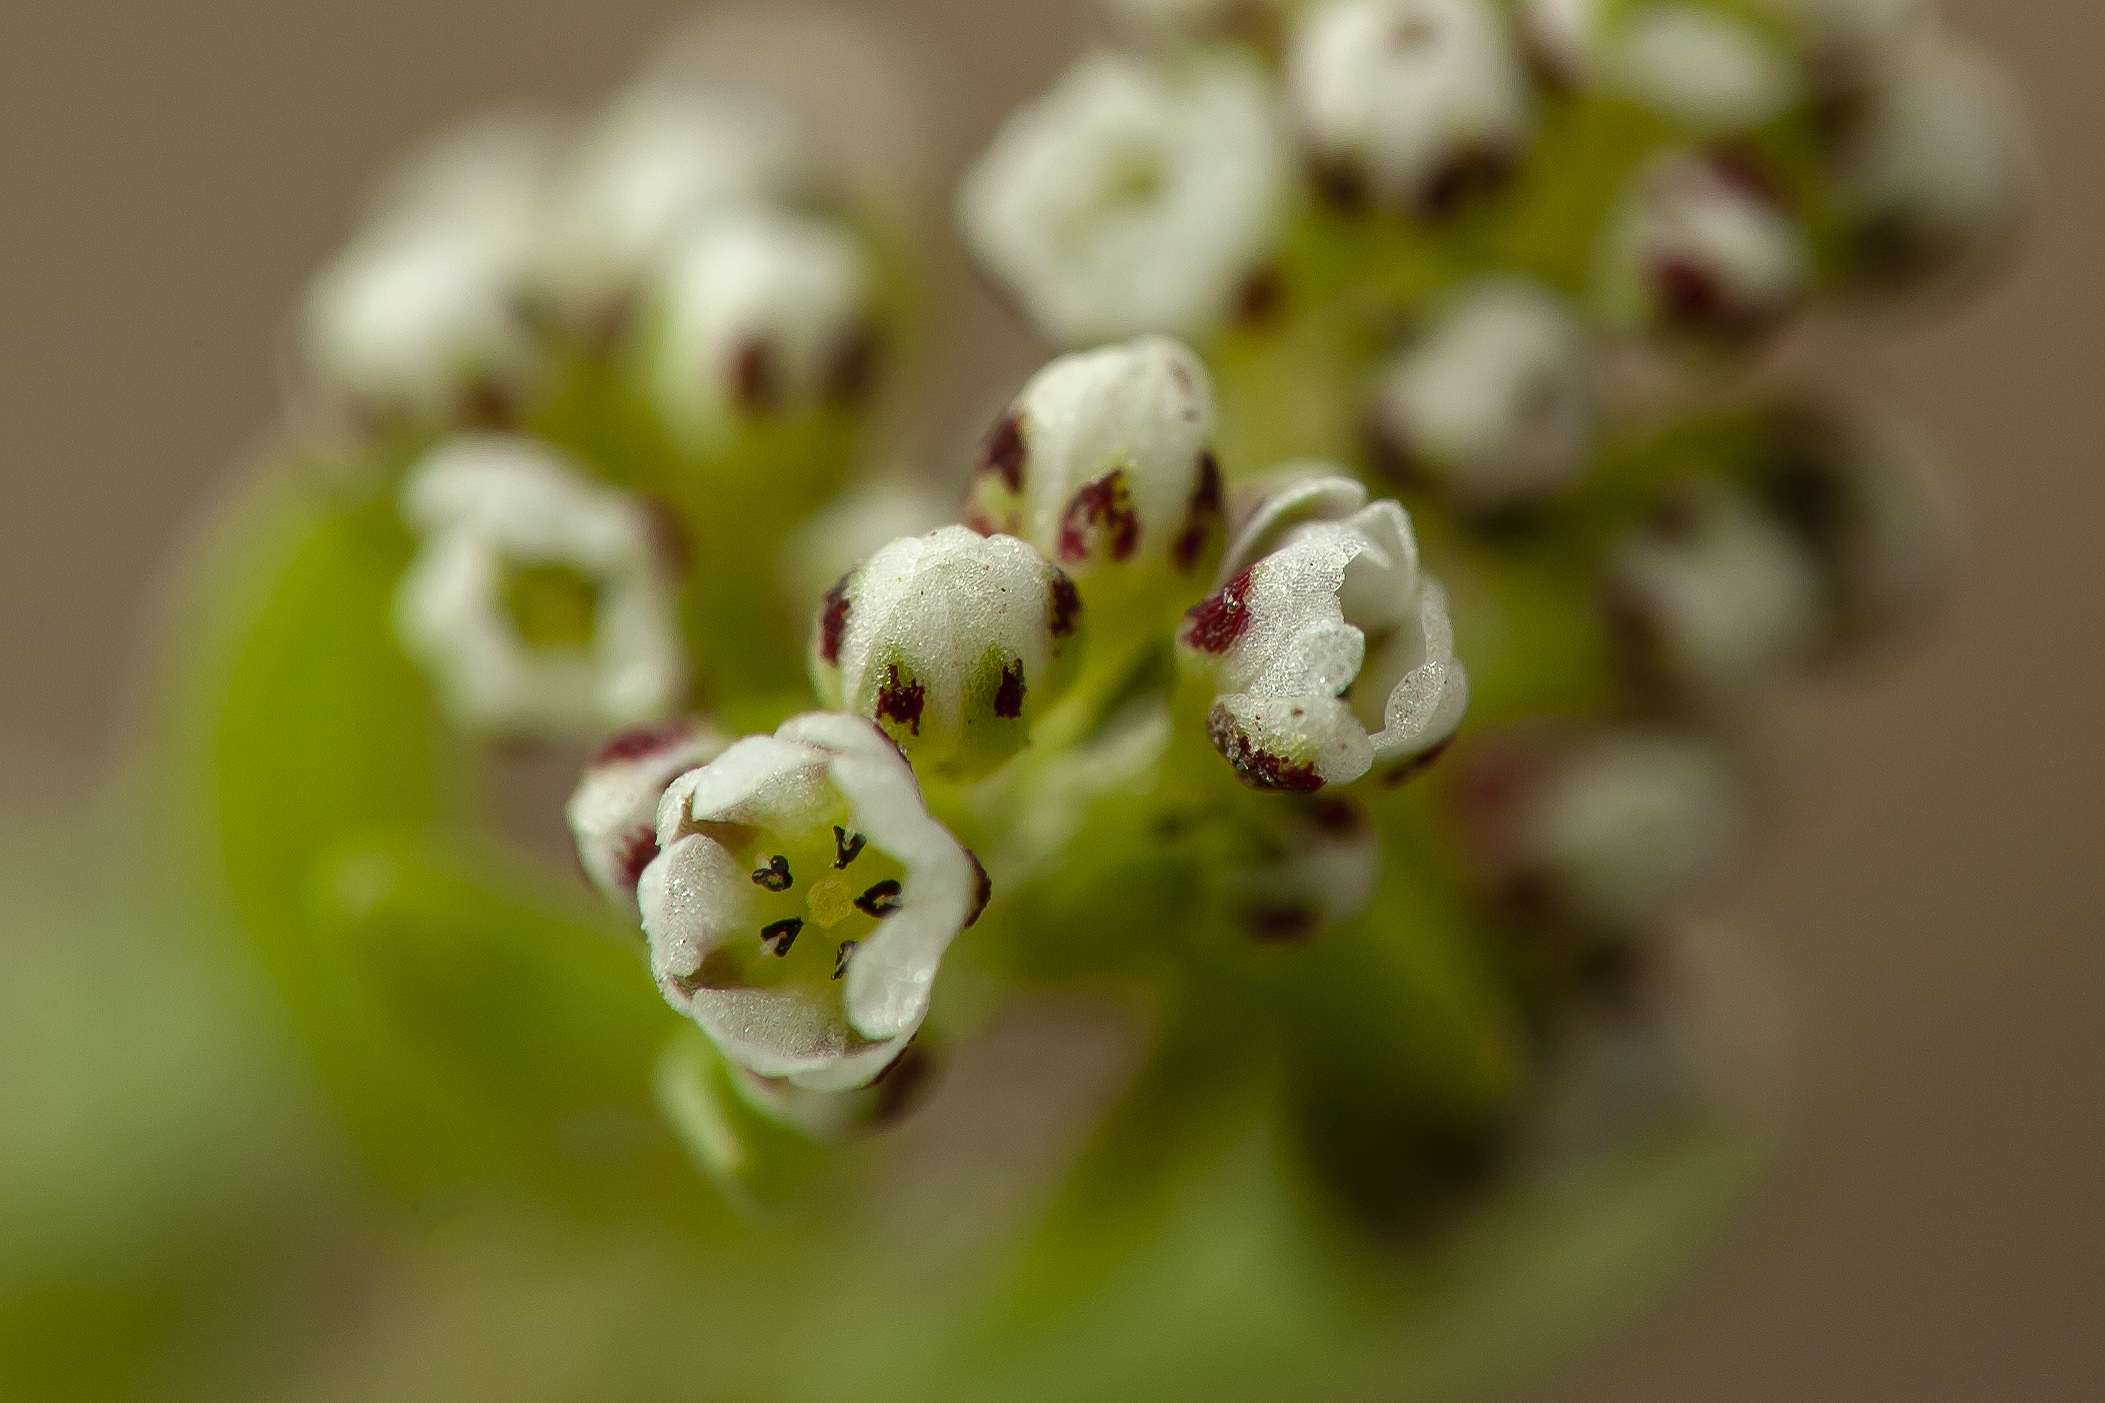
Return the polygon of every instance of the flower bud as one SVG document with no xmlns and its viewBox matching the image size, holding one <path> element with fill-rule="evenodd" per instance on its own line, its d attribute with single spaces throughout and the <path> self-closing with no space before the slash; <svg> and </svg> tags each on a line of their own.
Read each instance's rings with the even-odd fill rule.
<svg viewBox="0 0 2105 1403">
<path fill-rule="evenodd" d="M 593 481 L 553 447 L 532 439 L 506 435 L 467 435 L 442 442 L 412 469 L 401 490 L 400 513 L 421 544 L 395 595 L 395 629 L 404 649 L 429 671 L 443 704 L 456 722 L 471 729 L 520 734 L 593 734 L 662 717 L 679 705 L 688 673 L 680 621 L 677 572 L 656 517 L 641 500 Z"/>
<path fill-rule="evenodd" d="M 1505 176 L 1532 139 L 1532 109 L 1527 82 L 1502 14 L 1485 0 L 1323 0 L 1299 17 L 1291 41 L 1287 75 L 1296 119 L 1328 192 L 1349 204 L 1367 198 L 1386 207 L 1435 214 L 1448 210 L 1474 191 Z"/>
<path fill-rule="evenodd" d="M 740 419 L 802 413 L 827 403 L 852 402 L 867 387 L 875 348 L 870 268 L 861 248 L 845 228 L 817 220 L 765 210 L 747 210 L 711 221 L 688 234 L 669 252 L 655 288 L 659 321 L 651 353 L 650 380 L 656 401 L 668 421 L 691 439 L 722 431 Z"/>
<path fill-rule="evenodd" d="M 722 752 L 727 742 L 703 720 L 683 718 L 622 732 L 606 743 L 586 768 L 565 809 L 576 846 L 580 865 L 593 885 L 617 907 L 640 919 L 635 888 L 643 870 L 658 854 L 657 813 L 665 789 L 682 774 L 702 766 Z"/>
<path fill-rule="evenodd" d="M 1713 481 L 1683 483 L 1649 520 L 1627 533 L 1611 550 L 1606 566 L 1605 605 L 1627 671 L 1640 683 L 1693 701 L 1725 702 L 1748 695 L 1808 658 L 1819 637 L 1823 621 L 1821 584 L 1814 558 L 1797 538 L 1747 494 Z"/>
<path fill-rule="evenodd" d="M 1751 344 L 1772 330 L 1799 305 L 1810 274 L 1809 258 L 1801 230 L 1758 174 L 1743 164 L 1720 156 L 1684 152 L 1662 158 L 1643 170 L 1604 230 L 1594 275 L 1602 311 L 1611 324 L 1622 330 L 1731 345 Z"/>
<path fill-rule="evenodd" d="M 1286 191 L 1285 146 L 1266 78 L 1253 62 L 1214 53 L 1165 72 L 1134 58 L 1099 53 L 1078 63 L 1049 95 L 1012 116 L 962 187 L 961 217 L 967 241 L 982 264 L 1014 294 L 1034 323 L 1052 340 L 1078 346 L 1152 331 L 1195 338 L 1222 326 L 1278 241 Z"/>
<path fill-rule="evenodd" d="M 1129 344 L 1061 357 L 1035 375 L 990 437 L 973 481 L 967 521 L 983 533 L 1004 532 L 1021 537 L 1076 578 L 1085 590 L 1099 573 L 1164 565 L 1178 574 L 1195 574 L 1217 540 L 1221 490 L 1218 468 L 1207 446 L 1213 425 L 1211 387 L 1205 368 L 1187 348 L 1165 337 L 1146 337 Z"/>
<path fill-rule="evenodd" d="M 1184 664 L 1212 681 L 1218 690 L 1207 721 L 1212 740 L 1247 785 L 1260 790 L 1306 792 L 1349 783 L 1371 772 L 1398 783 L 1429 763 L 1452 736 L 1467 706 L 1468 680 L 1454 650 L 1445 596 L 1438 583 L 1421 572 L 1409 517 L 1393 500 L 1368 504 L 1364 487 L 1317 465 L 1270 493 L 1250 514 L 1222 567 L 1220 588 L 1188 613 L 1178 639 Z"/>
<path fill-rule="evenodd" d="M 1644 106 L 1697 133 L 1719 135 L 1749 131 L 1778 117 L 1802 100 L 1804 84 L 1786 35 L 1777 24 L 1760 24 L 1700 0 L 1615 7 L 1598 0 L 1523 0 L 1518 21 L 1532 54 L 1557 83 L 1573 88 L 1600 88 Z"/>
<path fill-rule="evenodd" d="M 1077 656 L 1080 601 L 1067 577 L 1021 540 L 950 525 L 927 535 L 893 541 L 840 581 L 825 602 L 815 629 L 810 658 L 814 685 L 826 705 L 872 718 L 918 765 L 955 779 L 979 776 L 999 765 L 1027 744 L 1030 724 L 1065 689 Z"/>
<path fill-rule="evenodd" d="M 805 1090 L 835 1092 L 867 1085 L 902 1053 L 927 1014 L 938 965 L 952 938 L 976 920 L 990 893 L 978 863 L 926 809 L 912 770 L 886 735 L 863 718 L 818 712 L 789 720 L 771 736 L 748 736 L 668 788 L 659 810 L 659 855 L 644 871 L 637 890 L 655 978 L 671 1006 L 693 1019 L 730 1060 L 763 1077 L 784 1078 Z"/>
<path fill-rule="evenodd" d="M 1559 735 L 1503 735 L 1477 746 L 1460 763 L 1454 787 L 1462 854 L 1475 880 L 1517 919 L 1627 936 L 1653 929 L 1722 877 L 1743 846 L 1750 825 L 1749 804 L 1737 775 L 1722 755 L 1695 737 L 1664 730 L 1601 730 Z"/>
<path fill-rule="evenodd" d="M 2005 80 L 1977 52 L 1933 29 L 1901 46 L 1871 84 L 1843 136 L 1830 173 L 1848 241 L 1847 273 L 1865 286 L 1900 291 L 1948 275 L 1977 271 L 2007 250 L 2016 235 L 2025 208 L 2031 162 L 2017 106 Z"/>
<path fill-rule="evenodd" d="M 1396 359 L 1382 377 L 1371 425 L 1379 453 L 1412 476 L 1431 478 L 1468 511 L 1486 513 L 1540 502 L 1570 488 L 1585 467 L 1595 438 L 1596 402 L 1585 330 L 1559 299 L 1534 283 L 1502 279 L 1480 283 L 1460 296 L 1428 333 Z"/>
<path fill-rule="evenodd" d="M 689 84 L 660 83 L 640 86 L 618 100 L 571 152 L 555 191 L 541 247 L 541 275 L 561 308 L 575 321 L 589 326 L 619 312 L 658 259 L 691 227 L 728 211 L 767 205 L 792 193 L 800 174 L 794 135 L 782 114 L 749 99 L 737 99 Z"/>
<path fill-rule="evenodd" d="M 406 415 L 429 421 L 489 414 L 518 400 L 534 377 L 538 357 L 522 309 L 547 165 L 546 133 L 514 121 L 471 128 L 439 144 L 403 175 L 368 227 L 309 290 L 303 312 L 307 358 L 326 389 L 367 414 Z"/>
</svg>

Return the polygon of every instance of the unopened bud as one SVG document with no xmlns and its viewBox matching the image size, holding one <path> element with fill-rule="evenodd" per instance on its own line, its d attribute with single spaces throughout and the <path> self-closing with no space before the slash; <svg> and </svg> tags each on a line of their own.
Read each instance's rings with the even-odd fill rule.
<svg viewBox="0 0 2105 1403">
<path fill-rule="evenodd" d="M 1070 580 L 1023 540 L 950 526 L 927 535 L 893 541 L 840 581 L 821 609 L 810 652 L 814 683 L 825 704 L 871 718 L 920 766 L 954 779 L 978 776 L 998 766 L 1027 744 L 1031 722 L 1065 689 L 1079 652 L 1080 600 Z"/>
<path fill-rule="evenodd" d="M 1583 470 L 1593 445 L 1597 413 L 1587 339 L 1578 319 L 1552 294 L 1533 283 L 1498 279 L 1467 289 L 1424 336 L 1395 360 L 1382 378 L 1371 423 L 1379 451 L 1410 476 L 1430 478 L 1468 511 L 1484 513 L 1540 502 L 1569 488 Z"/>
<path fill-rule="evenodd" d="M 584 772 L 567 805 L 565 813 L 577 847 L 580 865 L 595 887 L 619 908 L 637 917 L 636 885 L 644 868 L 657 856 L 657 813 L 664 790 L 681 775 L 710 761 L 725 748 L 727 741 L 702 720 L 684 718 L 623 732 L 605 744 Z"/>
<path fill-rule="evenodd" d="M 1787 30 L 1778 23 L 1759 23 L 1703 0 L 1616 6 L 1597 0 L 1523 0 L 1518 21 L 1532 54 L 1554 80 L 1570 88 L 1599 88 L 1645 106 L 1699 134 L 1718 135 L 1749 131 L 1783 114 L 1801 99 L 1804 87 Z"/>
<path fill-rule="evenodd" d="M 1526 78 L 1501 11 L 1484 0 L 1322 0 L 1297 20 L 1287 66 L 1294 113 L 1328 192 L 1347 203 L 1365 199 L 1393 208 L 1440 214 L 1473 192 L 1503 177 L 1523 154 L 1532 136 L 1532 108 Z"/>
<path fill-rule="evenodd" d="M 1308 792 L 1352 782 L 1369 773 L 1399 782 L 1430 762 L 1452 737 L 1467 706 L 1468 683 L 1454 647 L 1444 591 L 1421 571 L 1409 517 L 1393 500 L 1367 504 L 1365 488 L 1348 478 L 1317 476 L 1311 471 L 1270 495 L 1250 516 L 1222 568 L 1223 585 L 1188 613 L 1178 638 L 1183 662 L 1217 687 L 1208 723 L 1212 740 L 1246 784 L 1264 791 Z"/>
</svg>

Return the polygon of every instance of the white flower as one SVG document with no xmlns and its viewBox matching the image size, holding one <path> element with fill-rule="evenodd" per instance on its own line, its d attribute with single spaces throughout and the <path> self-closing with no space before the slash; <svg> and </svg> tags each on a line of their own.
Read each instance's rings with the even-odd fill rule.
<svg viewBox="0 0 2105 1403">
<path fill-rule="evenodd" d="M 858 242 L 843 227 L 802 216 L 755 209 L 724 216 L 691 230 L 668 254 L 654 287 L 658 321 L 651 349 L 650 382 L 656 401 L 670 422 L 689 435 L 705 435 L 743 416 L 795 413 L 828 401 L 849 400 L 865 386 L 874 351 L 869 264 Z"/>
<path fill-rule="evenodd" d="M 1507 738 L 1470 756 L 1456 785 L 1464 853 L 1476 873 L 1516 915 L 1633 935 L 1657 926 L 1722 876 L 1744 845 L 1751 821 L 1740 778 L 1719 752 L 1693 737 L 1669 731 L 1605 730 L 1553 738 Z"/>
<path fill-rule="evenodd" d="M 550 445 L 510 435 L 466 435 L 440 443 L 409 473 L 400 496 L 401 517 L 422 540 L 394 600 L 396 632 L 406 650 L 426 667 L 454 720 L 468 727 L 499 732 L 593 734 L 662 717 L 677 707 L 687 682 L 675 564 L 669 557 L 661 524 L 642 501 L 594 482 Z"/>
<path fill-rule="evenodd" d="M 1569 488 L 1585 466 L 1594 440 L 1596 407 L 1585 329 L 1559 299 L 1533 282 L 1497 278 L 1466 289 L 1421 340 L 1396 359 L 1383 376 L 1374 413 L 1374 432 L 1387 454 L 1408 471 L 1432 476 L 1469 510 L 1488 511 L 1539 501 Z"/>
<path fill-rule="evenodd" d="M 925 809 L 913 772 L 885 734 L 863 718 L 818 712 L 792 719 L 770 736 L 749 736 L 669 787 L 658 811 L 661 853 L 644 871 L 638 890 L 654 975 L 668 1002 L 696 1022 L 732 1061 L 763 1077 L 785 1078 L 810 1091 L 844 1091 L 867 1084 L 902 1052 L 927 1014 L 939 962 L 952 939 L 976 919 L 989 894 L 978 862 Z"/>
<path fill-rule="evenodd" d="M 536 353 L 520 304 L 531 270 L 535 225 L 545 184 L 548 140 L 539 128 L 507 122 L 473 127 L 441 143 L 405 173 L 369 225 L 309 290 L 304 307 L 304 341 L 309 362 L 328 389 L 363 408 L 435 419 L 454 413 L 477 394 L 514 395 L 532 378 Z"/>
<path fill-rule="evenodd" d="M 1290 803 L 1271 798 L 1262 806 L 1263 825 L 1237 835 L 1245 851 L 1230 853 L 1230 860 L 1207 868 L 1207 880 L 1216 898 L 1225 903 L 1228 916 L 1259 944 L 1288 944 L 1305 940 L 1360 913 L 1374 894 L 1382 868 L 1381 842 L 1369 815 L 1352 799 L 1327 795 L 1290 796 Z"/>
<path fill-rule="evenodd" d="M 1804 96 L 1799 68 L 1782 35 L 1705 3 L 1651 3 L 1612 10 L 1600 0 L 1524 0 L 1519 19 L 1530 45 L 1558 80 L 1570 86 L 1598 85 L 1648 107 L 1701 134 L 1737 133 L 1765 124 L 1795 106 Z"/>
<path fill-rule="evenodd" d="M 1347 198 L 1367 196 L 1389 207 L 1439 212 L 1510 167 L 1528 146 L 1532 131 L 1532 107 L 1527 81 L 1502 14 L 1485 0 L 1324 0 L 1299 17 L 1292 38 L 1287 73 L 1296 119 L 1326 181 Z"/>
<path fill-rule="evenodd" d="M 1721 484 L 1701 481 L 1684 484 L 1650 521 L 1630 531 L 1611 550 L 1607 564 L 1607 608 L 1628 660 L 1639 679 L 1705 700 L 1726 701 L 1758 691 L 1760 685 L 1807 659 L 1821 634 L 1824 619 L 1822 585 L 1816 561 L 1802 542 L 1744 492 Z"/>
<path fill-rule="evenodd" d="M 1012 291 L 1041 330 L 1063 344 L 1084 345 L 1150 331 L 1198 337 L 1226 322 L 1243 287 L 1260 268 L 1277 242 L 1287 183 L 1284 143 L 1266 79 L 1253 62 L 1212 54 L 1166 72 L 1131 57 L 1097 54 L 1080 62 L 1049 95 L 1011 117 L 962 188 L 960 210 L 966 240 L 982 263 Z"/>
<path fill-rule="evenodd" d="M 767 204 L 791 194 L 801 174 L 794 135 L 783 115 L 749 99 L 735 98 L 694 85 L 657 83 L 640 86 L 618 100 L 572 151 L 557 187 L 540 246 L 541 271 L 549 289 L 573 315 L 585 320 L 605 314 L 625 299 L 677 237 L 698 222 L 726 211 Z"/>
<path fill-rule="evenodd" d="M 1720 156 L 1684 152 L 1662 157 L 1641 171 L 1604 229 L 1596 260 L 1596 293 L 1604 316 L 1619 329 L 1705 338 L 1733 345 L 1754 341 L 1787 317 L 1803 297 L 1811 273 L 1810 258 L 1800 228 L 1753 171 Z"/>
<path fill-rule="evenodd" d="M 1468 681 L 1454 650 L 1445 596 L 1437 582 L 1422 573 L 1408 516 L 1393 500 L 1368 504 L 1364 486 L 1316 465 L 1265 498 L 1251 514 L 1223 565 L 1220 588 L 1188 614 L 1178 639 L 1186 664 L 1211 679 L 1218 691 L 1207 723 L 1215 745 L 1253 789 L 1306 792 L 1351 782 L 1372 771 L 1399 781 L 1438 753 L 1458 727 L 1467 703 Z"/>
<path fill-rule="evenodd" d="M 1026 745 L 1030 724 L 1062 691 L 1077 655 L 1080 600 L 1068 579 L 1027 543 L 1007 535 L 983 536 L 964 526 L 948 526 L 924 536 L 894 540 L 841 580 L 823 604 L 812 641 L 811 668 L 815 687 L 826 705 L 872 718 L 917 763 L 952 777 L 973 777 L 994 768 Z"/>
<path fill-rule="evenodd" d="M 974 479 L 968 519 L 977 530 L 1016 534 L 1086 584 L 1093 573 L 1108 567 L 1136 568 L 1165 562 L 1180 573 L 1192 571 L 1215 540 L 1221 500 L 1218 468 L 1207 447 L 1213 424 L 1212 390 L 1204 366 L 1184 345 L 1153 335 L 1119 346 L 1061 357 L 1036 374 L 989 438 Z"/>
<path fill-rule="evenodd" d="M 657 813 L 663 793 L 675 779 L 715 758 L 729 743 L 705 722 L 687 717 L 623 732 L 606 743 L 585 770 L 565 809 L 581 865 L 594 886 L 616 905 L 637 917 L 636 886 L 644 867 L 657 856 Z"/>
<path fill-rule="evenodd" d="M 2006 248 L 2016 234 L 2025 206 L 2031 160 L 2017 104 L 2001 74 L 1971 48 L 1930 29 L 1897 50 L 1865 93 L 1863 113 L 1845 137 L 1833 170 L 1837 201 L 1852 238 L 1853 272 L 1868 282 L 1896 287 L 1948 272 L 1976 270 Z"/>
</svg>

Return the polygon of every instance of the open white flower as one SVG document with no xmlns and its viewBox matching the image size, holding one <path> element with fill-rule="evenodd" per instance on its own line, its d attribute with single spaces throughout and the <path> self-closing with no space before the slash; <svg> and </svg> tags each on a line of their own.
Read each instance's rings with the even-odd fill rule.
<svg viewBox="0 0 2105 1403">
<path fill-rule="evenodd" d="M 1007 535 L 984 536 L 964 526 L 949 526 L 926 535 L 895 540 L 843 578 L 828 596 L 815 628 L 810 657 L 814 685 L 826 705 L 872 718 L 917 763 L 950 777 L 972 777 L 993 769 L 1027 744 L 1030 724 L 1063 691 L 1077 656 L 1080 600 L 1071 582 L 1027 543 Z"/>
<path fill-rule="evenodd" d="M 1799 226 L 1756 172 L 1722 156 L 1683 152 L 1662 157 L 1640 172 L 1604 231 L 1596 258 L 1595 289 L 1604 316 L 1619 329 L 1739 344 L 1755 341 L 1787 317 L 1798 306 L 1811 276 L 1810 256 Z"/>
<path fill-rule="evenodd" d="M 1806 660 L 1820 637 L 1824 620 L 1822 584 L 1816 561 L 1804 543 L 1748 495 L 1721 483 L 1684 483 L 1660 510 L 1615 545 L 1607 562 L 1607 607 L 1628 663 L 1640 680 L 1701 700 L 1726 701 L 1756 693 L 1763 684 Z"/>
<path fill-rule="evenodd" d="M 1292 38 L 1287 72 L 1295 117 L 1327 185 L 1343 199 L 1370 198 L 1390 208 L 1442 212 L 1478 187 L 1503 175 L 1522 155 L 1532 136 L 1532 105 L 1527 80 L 1502 14 L 1485 0 L 1322 0 L 1299 17 Z"/>
<path fill-rule="evenodd" d="M 1468 683 L 1453 643 L 1444 591 L 1421 571 L 1409 517 L 1393 500 L 1369 503 L 1363 485 L 1315 464 L 1294 471 L 1250 513 L 1224 563 L 1218 591 L 1190 611 L 1179 634 L 1180 654 L 1218 689 L 1207 723 L 1216 746 L 1248 785 L 1261 790 L 1308 792 L 1357 780 L 1371 771 L 1391 781 L 1405 778 L 1437 754 L 1456 731 L 1467 705 Z"/>
<path fill-rule="evenodd" d="M 1018 535 L 1069 572 L 1087 589 L 1091 575 L 1108 568 L 1134 569 L 1164 563 L 1180 573 L 1195 570 L 1218 535 L 1221 481 L 1208 445 L 1214 423 L 1210 384 L 1205 367 L 1187 347 L 1165 337 L 1147 336 L 1131 343 L 1058 358 L 1034 376 L 988 440 L 971 489 L 968 520 L 977 530 Z"/>
<path fill-rule="evenodd" d="M 654 83 L 639 86 L 617 101 L 572 150 L 557 185 L 539 249 L 541 277 L 560 305 L 581 320 L 604 315 L 628 297 L 659 257 L 693 224 L 727 211 L 770 204 L 792 193 L 801 175 L 795 136 L 784 115 L 746 97 L 733 98 L 695 85 Z"/>
<path fill-rule="evenodd" d="M 966 239 L 983 265 L 1010 289 L 1042 332 L 1063 344 L 1084 345 L 1150 331 L 1197 337 L 1223 324 L 1277 242 L 1286 189 L 1285 145 L 1267 81 L 1254 62 L 1214 53 L 1166 70 L 1127 56 L 1099 54 L 1084 59 L 1044 98 L 1013 115 L 963 185 L 960 209 Z"/>
<path fill-rule="evenodd" d="M 1697 133 L 1722 135 L 1753 129 L 1785 113 L 1805 96 L 1797 57 L 1780 26 L 1764 26 L 1700 0 L 1613 7 L 1600 0 L 1523 0 L 1518 21 L 1541 66 L 1567 87 L 1601 87 L 1657 111 Z"/>
<path fill-rule="evenodd" d="M 1636 934 L 1655 928 L 1724 875 L 1741 851 L 1750 827 L 1749 803 L 1741 780 L 1723 754 L 1694 736 L 1663 730 L 1602 730 L 1577 734 L 1503 737 L 1470 756 L 1455 786 L 1463 852 L 1475 875 L 1516 917 L 1576 925 L 1611 934 Z"/>
<path fill-rule="evenodd" d="M 440 143 L 399 178 L 368 226 L 309 290 L 303 311 L 306 357 L 328 391 L 365 410 L 441 420 L 477 396 L 514 397 L 532 377 L 537 357 L 520 301 L 527 288 L 548 162 L 549 134 L 531 124 L 500 122 L 470 128 Z"/>
<path fill-rule="evenodd" d="M 593 481 L 549 444 L 511 435 L 464 435 L 440 443 L 410 472 L 400 493 L 400 513 L 421 544 L 395 595 L 395 628 L 404 648 L 427 669 L 451 717 L 466 727 L 504 733 L 589 735 L 660 718 L 677 707 L 686 688 L 687 666 L 680 624 L 677 571 L 658 519 L 641 500 Z"/>
<path fill-rule="evenodd" d="M 638 892 L 655 978 L 668 1001 L 698 1024 L 729 1058 L 750 1071 L 816 1091 L 843 1091 L 866 1085 L 899 1056 L 927 1014 L 938 965 L 952 938 L 975 921 L 989 896 L 984 874 L 971 854 L 926 810 L 913 772 L 888 738 L 867 719 L 816 712 L 788 721 L 771 736 L 748 736 L 670 786 L 661 803 L 657 836 L 662 852 L 643 872 Z"/>
<path fill-rule="evenodd" d="M 585 771 L 566 806 L 566 817 L 575 841 L 580 865 L 593 885 L 618 907 L 639 918 L 635 888 L 643 870 L 657 855 L 657 813 L 664 791 L 675 779 L 715 758 L 729 743 L 704 720 L 682 718 L 625 731 L 606 742 Z"/>
<path fill-rule="evenodd" d="M 1833 172 L 1840 208 L 1852 235 L 1852 273 L 1874 286 L 1905 287 L 1945 273 L 1973 271 L 2004 250 L 2014 237 L 2024 212 L 2031 161 L 2015 100 L 2004 77 L 1968 45 L 1930 28 L 1896 50 L 1866 90 L 1861 115 L 1845 135 Z"/>
<path fill-rule="evenodd" d="M 1495 279 L 1466 288 L 1425 335 L 1395 360 L 1382 378 L 1373 415 L 1374 434 L 1386 454 L 1409 474 L 1431 476 L 1468 510 L 1490 511 L 1541 501 L 1571 486 L 1585 466 L 1594 439 L 1596 406 L 1586 331 L 1561 300 L 1539 285 L 1515 279 Z"/>
<path fill-rule="evenodd" d="M 658 323 L 651 349 L 650 382 L 657 402 L 669 421 L 691 436 L 705 436 L 747 416 L 796 413 L 826 402 L 849 401 L 866 386 L 875 349 L 869 261 L 851 233 L 838 225 L 802 216 L 752 208 L 696 226 L 669 251 L 654 287 Z"/>
</svg>

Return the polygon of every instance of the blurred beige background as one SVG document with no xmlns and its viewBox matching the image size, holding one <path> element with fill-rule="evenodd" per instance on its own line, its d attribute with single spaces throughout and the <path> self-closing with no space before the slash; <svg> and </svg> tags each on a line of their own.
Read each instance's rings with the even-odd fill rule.
<svg viewBox="0 0 2105 1403">
<path fill-rule="evenodd" d="M 2023 85 L 2044 152 L 2045 196 L 2030 248 L 2012 276 L 1954 318 L 1900 326 L 1864 379 L 1891 391 L 1940 434 L 1962 471 L 1974 549 L 1964 601 L 1931 646 L 1889 670 L 1807 704 L 1791 778 L 1794 813 L 1742 903 L 1809 1027 L 1814 1106 L 1802 1160 L 1690 1289 L 1538 1397 L 1635 1403 L 2105 1398 L 2105 747 L 2099 722 L 2105 519 L 2105 308 L 2102 299 L 2105 7 L 2065 0 L 1945 0 L 1957 24 L 1999 53 Z M 0 795 L 75 783 L 116 731 L 151 584 L 230 466 L 271 422 L 287 313 L 304 279 L 344 234 L 369 183 L 408 142 L 489 103 L 582 104 L 607 90 L 683 6 L 676 0 L 367 0 L 357 5 L 80 0 L 0 7 L 0 770 Z M 976 149 L 1006 106 L 1049 81 L 1095 25 L 1080 0 L 1034 5 L 967 0 L 869 0 L 857 6 L 924 51 L 944 175 Z M 958 304 L 944 398 L 970 409 L 1031 364 L 1030 343 L 990 302 Z"/>
</svg>

